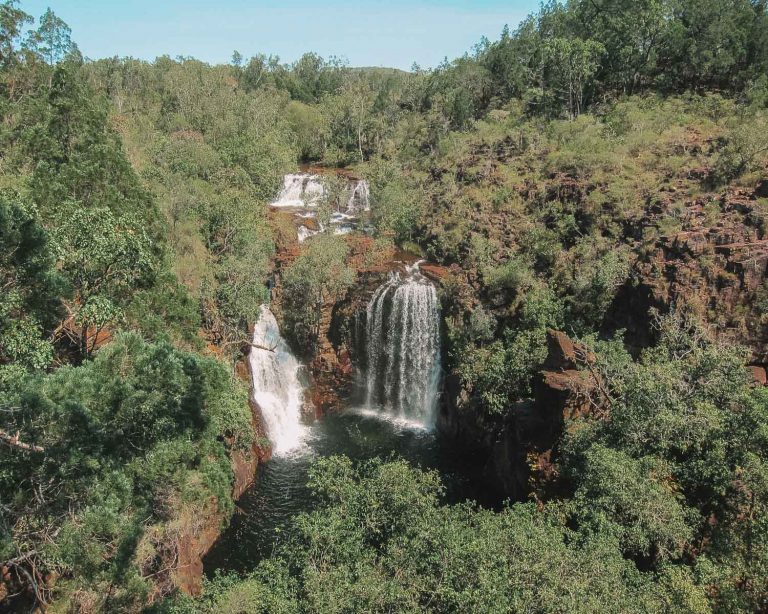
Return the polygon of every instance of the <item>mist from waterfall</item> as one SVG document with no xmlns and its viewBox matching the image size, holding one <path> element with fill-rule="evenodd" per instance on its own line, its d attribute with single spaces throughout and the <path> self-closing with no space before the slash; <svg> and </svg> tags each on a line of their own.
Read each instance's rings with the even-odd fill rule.
<svg viewBox="0 0 768 614">
<path fill-rule="evenodd" d="M 254 328 L 253 343 L 249 358 L 253 384 L 253 396 L 260 409 L 274 454 L 279 455 L 292 451 L 301 445 L 305 431 L 301 419 L 304 391 L 299 379 L 300 364 L 292 354 L 286 342 L 281 336 L 277 322 L 273 314 L 266 306 L 262 305 L 259 319 Z"/>
<path fill-rule="evenodd" d="M 397 419 L 416 423 L 429 429 L 435 422 L 440 375 L 440 338 L 438 297 L 434 285 L 421 274 L 417 264 L 407 268 L 405 276 L 393 272 L 388 282 L 378 288 L 367 306 L 366 319 L 366 351 L 367 357 L 366 392 L 366 406 Z"/>
</svg>

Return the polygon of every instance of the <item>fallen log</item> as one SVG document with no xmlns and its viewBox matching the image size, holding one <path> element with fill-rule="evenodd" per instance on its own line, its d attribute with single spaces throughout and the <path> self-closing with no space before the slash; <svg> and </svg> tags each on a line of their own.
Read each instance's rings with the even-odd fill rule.
<svg viewBox="0 0 768 614">
<path fill-rule="evenodd" d="M 250 342 L 247 342 L 248 345 L 253 348 L 267 351 L 272 352 L 274 353 L 277 346 L 272 347 L 268 347 Z"/>
<path fill-rule="evenodd" d="M 43 447 L 23 442 L 19 438 L 19 434 L 17 431 L 16 435 L 12 435 L 4 430 L 0 429 L 0 441 L 12 447 L 23 450 L 33 452 L 44 452 L 45 450 Z"/>
</svg>

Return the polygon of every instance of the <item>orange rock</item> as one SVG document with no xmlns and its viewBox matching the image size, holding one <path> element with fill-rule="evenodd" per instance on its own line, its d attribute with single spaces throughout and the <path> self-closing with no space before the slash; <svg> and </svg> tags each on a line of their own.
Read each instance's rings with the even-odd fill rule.
<svg viewBox="0 0 768 614">
<path fill-rule="evenodd" d="M 434 282 L 439 283 L 449 275 L 450 271 L 445 267 L 434 264 L 422 264 L 419 269 L 421 273 Z"/>
<path fill-rule="evenodd" d="M 768 385 L 768 374 L 765 368 L 761 366 L 755 365 L 751 365 L 747 367 L 751 374 L 756 384 L 760 386 L 764 386 Z"/>
</svg>

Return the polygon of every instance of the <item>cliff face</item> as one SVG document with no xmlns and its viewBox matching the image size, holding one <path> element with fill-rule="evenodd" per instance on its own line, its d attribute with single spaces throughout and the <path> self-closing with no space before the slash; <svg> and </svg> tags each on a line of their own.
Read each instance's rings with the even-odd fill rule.
<svg viewBox="0 0 768 614">
<path fill-rule="evenodd" d="M 261 415 L 261 411 L 254 399 L 252 379 L 248 365 L 249 353 L 254 350 L 247 345 L 243 350 L 242 358 L 236 363 L 236 374 L 238 378 L 249 384 L 249 393 L 248 400 L 251 413 L 251 420 L 253 436 L 253 441 L 249 450 L 235 450 L 230 454 L 234 473 L 233 499 L 238 500 L 242 495 L 254 482 L 259 463 L 269 459 L 270 451 L 268 447 L 263 446 L 262 442 L 266 441 L 266 434 Z"/>
<path fill-rule="evenodd" d="M 516 500 L 524 499 L 528 491 L 527 451 L 529 447 L 521 443 L 541 430 L 535 423 L 535 415 L 530 404 L 522 403 L 515 406 L 504 416 L 489 416 L 479 408 L 462 387 L 458 377 L 449 373 L 444 380 L 443 400 L 438 413 L 437 426 L 441 434 L 451 439 L 468 453 L 485 456 L 485 480 L 503 496 Z"/>
<path fill-rule="evenodd" d="M 592 400 L 599 392 L 594 378 L 585 367 L 593 358 L 584 348 L 574 343 L 562 332 L 548 331 L 548 353 L 545 363 L 535 378 L 533 398 L 513 405 L 503 416 L 490 416 L 477 406 L 477 401 L 463 390 L 457 377 L 449 375 L 446 379 L 444 402 L 441 407 L 438 426 L 444 434 L 486 456 L 486 474 L 489 481 L 499 487 L 503 495 L 515 500 L 524 500 L 531 491 L 531 477 L 549 481 L 552 468 L 550 461 L 566 422 L 590 411 Z"/>
<path fill-rule="evenodd" d="M 162 550 L 168 564 L 164 566 L 167 571 L 159 573 L 155 582 L 158 596 L 169 593 L 174 587 L 188 594 L 198 595 L 202 592 L 203 569 L 203 559 L 219 537 L 225 520 L 216 500 L 212 498 L 202 509 L 183 512 L 174 524 L 173 531 L 167 532 L 164 538 L 168 541 Z M 234 478 L 232 490 L 232 499 L 237 501 L 254 482 L 258 464 L 269 458 L 269 449 L 260 446 L 266 434 L 262 423 L 260 410 L 253 400 L 253 393 L 249 391 L 249 404 L 251 411 L 253 434 L 253 442 L 248 450 L 236 449 L 231 451 L 230 456 Z M 252 385 L 247 362 L 251 348 L 246 346 L 243 355 L 236 365 L 235 371 L 238 378 Z"/>
<path fill-rule="evenodd" d="M 695 313 L 718 341 L 745 346 L 750 354 L 748 367 L 756 382 L 764 386 L 768 376 L 768 179 L 714 190 L 709 183 L 713 144 L 690 130 L 667 152 L 663 143 L 657 144 L 661 175 L 656 183 L 638 185 L 630 178 L 632 206 L 610 220 L 615 223 L 601 238 L 629 257 L 630 274 L 619 288 L 598 327 L 600 335 L 610 337 L 623 328 L 627 347 L 634 355 L 656 342 L 653 309 L 662 314 L 680 306 Z M 551 336 L 548 362 L 536 379 L 533 399 L 507 408 L 504 418 L 490 420 L 469 392 L 462 389 L 456 377 L 448 375 L 440 420 L 442 430 L 460 441 L 477 447 L 488 459 L 488 471 L 514 497 L 525 496 L 531 468 L 546 471 L 546 453 L 561 431 L 563 420 L 584 410 L 581 402 L 588 397 L 564 339 Z M 532 227 L 529 219 L 501 214 L 486 202 L 485 191 L 504 182 L 507 168 L 519 168 L 521 178 L 533 175 L 505 150 L 470 149 L 465 167 L 437 169 L 454 176 L 459 192 L 450 199 L 470 198 L 473 206 L 466 210 L 467 230 L 483 238 L 477 244 L 486 247 L 495 266 L 519 254 Z M 556 206 L 573 212 L 575 225 L 587 227 L 602 213 L 593 203 L 607 201 L 608 185 L 566 172 L 542 174 L 537 181 L 511 183 L 507 189 L 529 208 L 525 212 L 547 211 Z M 486 313 L 492 313 L 501 326 L 518 316 L 510 300 L 498 300 L 490 290 L 472 249 L 446 253 L 445 260 L 451 262 L 451 292 L 444 309 L 446 317 L 460 328 L 481 302 Z M 451 219 L 451 208 L 435 199 L 432 215 L 435 239 L 462 220 Z M 567 260 L 565 244 L 558 246 L 556 273 L 579 268 L 578 260 Z M 675 172 L 668 168 L 662 156 L 676 153 L 685 155 L 686 163 Z M 562 292 L 562 280 L 555 278 L 554 289 Z"/>
<path fill-rule="evenodd" d="M 636 350 L 654 342 L 649 311 L 653 307 L 664 313 L 674 306 L 683 304 L 696 311 L 718 339 L 731 344 L 740 344 L 750 349 L 757 376 L 762 377 L 768 361 L 768 245 L 765 214 L 760 200 L 768 191 L 768 182 L 763 182 L 754 190 L 730 190 L 716 203 L 719 210 L 716 215 L 706 211 L 703 199 L 697 199 L 687 203 L 681 217 L 681 229 L 659 239 L 646 249 L 640 250 L 630 281 L 620 289 L 603 323 L 603 332 L 607 334 L 619 329 L 627 329 L 627 342 Z M 643 223 L 649 225 L 668 203 L 652 207 Z"/>
</svg>

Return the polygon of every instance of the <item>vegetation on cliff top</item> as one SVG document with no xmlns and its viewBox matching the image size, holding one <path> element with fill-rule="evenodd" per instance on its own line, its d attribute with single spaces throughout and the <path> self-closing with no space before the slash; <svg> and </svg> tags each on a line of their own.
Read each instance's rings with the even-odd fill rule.
<svg viewBox="0 0 768 614">
<path fill-rule="evenodd" d="M 481 41 L 472 53 L 430 71 L 357 70 L 309 53 L 290 66 L 265 55 L 213 67 L 189 58 L 82 60 L 66 25 L 49 11 L 27 35 L 28 18 L 12 0 L 0 4 L 0 283 L 0 557 L 8 570 L 0 587 L 69 609 L 137 611 L 152 603 L 160 611 L 634 611 L 745 612 L 765 609 L 768 596 L 767 396 L 746 381 L 743 364 L 760 356 L 720 345 L 698 330 L 697 318 L 748 342 L 765 327 L 765 282 L 743 294 L 726 317 L 700 304 L 683 305 L 653 333 L 652 347 L 627 353 L 609 316 L 619 290 L 636 284 L 638 265 L 663 266 L 649 256 L 695 217 L 711 225 L 732 214 L 731 195 L 748 188 L 750 201 L 738 213 L 747 234 L 764 239 L 768 203 L 753 190 L 768 159 L 768 15 L 763 0 L 574 0 L 549 4 L 495 41 Z M 265 210 L 283 175 L 301 161 L 355 166 L 371 182 L 373 231 L 381 241 L 414 241 L 434 260 L 451 268 L 443 284 L 448 371 L 460 381 L 470 410 L 498 419 L 529 394 L 533 376 L 545 359 L 545 329 L 562 328 L 593 346 L 605 397 L 599 411 L 568 426 L 555 461 L 559 491 L 497 512 L 441 504 L 438 479 L 395 461 L 354 468 L 343 458 L 320 462 L 312 484 L 324 507 L 297 519 L 291 541 L 247 578 L 219 577 L 198 600 L 174 594 L 179 535 L 186 519 L 231 513 L 229 450 L 250 445 L 252 434 L 245 392 L 228 370 L 257 314 L 283 233 Z M 281 274 L 288 332 L 308 353 L 316 343 L 321 306 L 342 296 L 352 281 L 344 240 L 327 234 L 308 242 Z M 695 257 L 714 285 L 731 287 L 731 277 L 707 250 Z"/>
<path fill-rule="evenodd" d="M 28 18 L 12 2 L 0 4 L 0 99 L 2 164 L 0 170 L 0 389 L 0 557 L 3 569 L 0 602 L 15 608 L 52 603 L 77 611 L 134 611 L 174 588 L 180 547 L 179 536 L 188 518 L 210 518 L 212 522 L 226 522 L 233 510 L 231 495 L 233 476 L 227 453 L 232 449 L 249 448 L 253 435 L 245 387 L 233 379 L 231 369 L 215 358 L 201 355 L 200 315 L 194 299 L 173 273 L 173 254 L 166 241 L 168 227 L 154 199 L 126 157 L 120 137 L 111 126 L 109 104 L 89 86 L 82 59 L 69 38 L 69 29 L 49 11 L 41 20 L 38 29 L 22 36 Z M 231 237 L 212 222 L 227 217 L 218 211 L 208 227 L 219 258 L 231 255 L 217 244 L 218 236 Z M 222 280 L 216 288 L 221 305 L 233 305 L 237 293 Z M 240 306 L 220 308 L 238 323 Z"/>
</svg>

